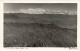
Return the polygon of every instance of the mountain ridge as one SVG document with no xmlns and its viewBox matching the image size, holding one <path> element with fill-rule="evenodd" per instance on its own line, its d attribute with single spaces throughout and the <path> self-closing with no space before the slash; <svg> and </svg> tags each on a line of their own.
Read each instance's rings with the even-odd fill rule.
<svg viewBox="0 0 80 51">
<path fill-rule="evenodd" d="M 67 11 L 59 11 L 61 10 L 57 11 L 48 9 L 36 8 L 31 8 L 27 9 L 23 9 L 12 11 L 8 11 L 4 13 L 19 13 L 32 14 L 63 14 L 66 15 L 64 14 L 71 15 L 76 15 L 76 13 L 71 13 Z"/>
</svg>

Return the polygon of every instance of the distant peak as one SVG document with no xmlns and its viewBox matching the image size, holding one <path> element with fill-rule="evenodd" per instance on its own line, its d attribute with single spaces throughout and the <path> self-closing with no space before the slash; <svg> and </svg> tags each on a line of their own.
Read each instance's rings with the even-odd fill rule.
<svg viewBox="0 0 80 51">
<path fill-rule="evenodd" d="M 63 14 L 72 15 L 76 15 L 76 13 L 71 13 L 67 11 L 63 11 L 59 10 L 57 11 L 48 9 L 36 8 L 31 8 L 27 9 L 23 9 L 12 11 L 8 11 L 4 13 L 22 13 L 35 14 Z"/>
</svg>

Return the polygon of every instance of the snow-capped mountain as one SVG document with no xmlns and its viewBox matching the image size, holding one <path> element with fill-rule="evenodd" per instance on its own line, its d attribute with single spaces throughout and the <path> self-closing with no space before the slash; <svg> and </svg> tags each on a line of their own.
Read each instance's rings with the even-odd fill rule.
<svg viewBox="0 0 80 51">
<path fill-rule="evenodd" d="M 12 11 L 8 11 L 4 13 L 21 13 L 34 14 L 65 14 L 72 15 L 76 15 L 76 13 L 71 13 L 67 11 L 62 11 L 58 10 L 58 11 L 48 9 L 36 8 L 31 8 L 27 9 L 23 9 Z"/>
</svg>

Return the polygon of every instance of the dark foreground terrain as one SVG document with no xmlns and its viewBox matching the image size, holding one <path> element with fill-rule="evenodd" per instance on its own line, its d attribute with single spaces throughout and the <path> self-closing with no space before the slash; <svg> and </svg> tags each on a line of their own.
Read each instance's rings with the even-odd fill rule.
<svg viewBox="0 0 80 51">
<path fill-rule="evenodd" d="M 72 16 L 74 15 L 71 16 L 67 15 L 45 15 L 46 14 L 41 15 L 37 15 L 21 14 L 6 14 L 5 12 L 4 17 L 4 47 L 77 47 L 77 34 L 76 19 L 76 15 Z M 65 23 L 69 25 L 68 26 L 66 26 L 65 27 Z M 73 25 L 74 27 L 69 26 L 70 25 Z M 66 21 L 68 20 L 65 19 L 69 19 L 71 20 Z M 70 22 L 67 21 L 71 21 L 72 21 L 72 23 Z M 64 23 L 62 22 L 60 21 L 64 21 Z M 57 23 L 61 23 L 61 25 L 59 24 Z M 60 18 L 58 17 L 60 16 Z"/>
</svg>

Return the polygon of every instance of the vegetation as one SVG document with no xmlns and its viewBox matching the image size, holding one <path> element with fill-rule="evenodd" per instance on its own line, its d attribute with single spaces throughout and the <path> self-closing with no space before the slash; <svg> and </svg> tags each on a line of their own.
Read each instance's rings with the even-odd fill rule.
<svg viewBox="0 0 80 51">
<path fill-rule="evenodd" d="M 32 23 L 34 22 L 29 22 L 29 23 L 25 21 L 24 20 L 28 20 L 29 19 L 25 19 L 21 17 L 16 16 L 12 16 L 12 18 L 9 14 L 9 16 L 4 16 L 4 47 L 77 47 L 77 31 L 76 30 L 78 29 L 73 30 L 75 29 L 63 28 L 58 26 L 52 22 L 50 23 L 45 24 L 43 23 L 36 22 Z M 22 19 L 23 21 L 21 22 L 20 22 Z M 28 16 L 24 17 L 26 18 Z M 34 21 L 34 18 L 33 19 Z"/>
</svg>

